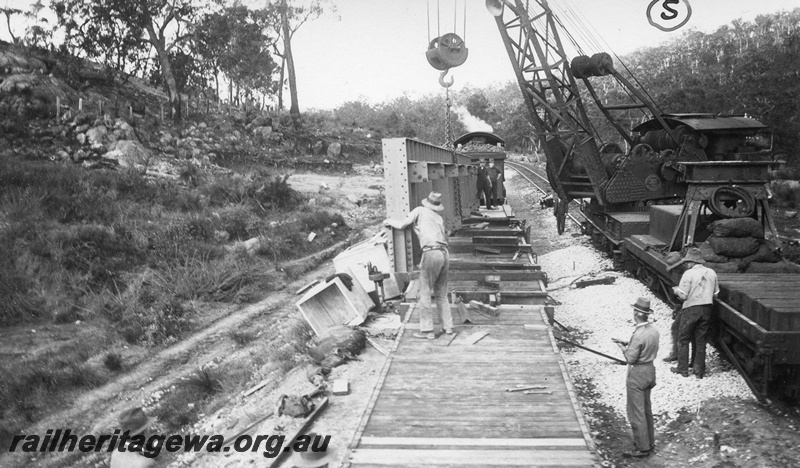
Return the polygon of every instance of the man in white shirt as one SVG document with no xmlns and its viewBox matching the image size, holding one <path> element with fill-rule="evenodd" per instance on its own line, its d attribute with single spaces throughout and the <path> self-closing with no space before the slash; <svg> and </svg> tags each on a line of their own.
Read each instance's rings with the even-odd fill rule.
<svg viewBox="0 0 800 468">
<path fill-rule="evenodd" d="M 431 192 L 427 199 L 422 200 L 422 205 L 412 210 L 403 221 L 388 219 L 383 222 L 384 226 L 396 229 L 404 229 L 412 225 L 417 236 L 423 253 L 420 265 L 420 274 L 419 297 L 418 301 L 420 321 L 420 332 L 413 335 L 418 338 L 435 339 L 431 302 L 432 292 L 435 299 L 437 311 L 446 334 L 453 334 L 453 321 L 447 296 L 447 279 L 449 267 L 448 238 L 443 219 L 440 213 L 445 209 L 442 203 L 442 194 L 435 192 Z"/>
<path fill-rule="evenodd" d="M 699 249 L 691 248 L 687 252 L 682 262 L 687 264 L 688 268 L 682 275 L 679 285 L 673 288 L 673 292 L 684 301 L 680 316 L 678 355 L 678 367 L 671 368 L 672 372 L 688 377 L 689 344 L 694 336 L 696 348 L 693 371 L 697 378 L 703 378 L 705 373 L 705 345 L 712 312 L 714 298 L 719 292 L 718 279 L 715 271 L 704 266 L 702 256 Z"/>
</svg>

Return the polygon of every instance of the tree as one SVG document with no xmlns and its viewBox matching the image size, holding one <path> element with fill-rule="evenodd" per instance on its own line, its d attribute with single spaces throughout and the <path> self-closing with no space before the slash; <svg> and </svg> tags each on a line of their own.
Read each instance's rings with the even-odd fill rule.
<svg viewBox="0 0 800 468">
<path fill-rule="evenodd" d="M 282 91 L 285 74 L 288 74 L 288 81 L 291 101 L 290 114 L 296 122 L 299 115 L 299 107 L 294 60 L 291 44 L 294 35 L 300 27 L 308 21 L 317 18 L 324 13 L 323 0 L 313 0 L 307 6 L 296 6 L 289 0 L 280 0 L 277 4 L 271 6 L 278 21 L 276 25 L 276 32 L 280 37 L 283 47 L 282 52 L 275 46 L 275 54 L 282 58 L 280 70 L 280 87 L 278 91 L 278 107 L 283 109 L 283 96 Z M 335 7 L 331 6 L 331 11 L 335 11 Z"/>
<path fill-rule="evenodd" d="M 22 14 L 22 10 L 18 9 L 10 8 L 0 8 L 0 13 L 4 14 L 6 18 L 7 29 L 13 43 L 16 44 L 19 42 L 19 39 L 15 36 L 11 26 L 11 17 L 14 15 Z"/>
<path fill-rule="evenodd" d="M 244 89 L 245 93 L 258 92 L 268 94 L 273 91 L 274 86 L 271 78 L 275 65 L 270 52 L 274 42 L 265 32 L 274 28 L 275 18 L 266 10 L 251 10 L 239 4 L 216 12 L 205 14 L 196 28 L 192 49 L 203 59 L 215 81 L 216 90 L 219 95 L 219 76 L 222 72 L 229 78 L 231 97 L 235 87 L 239 90 Z"/>
<path fill-rule="evenodd" d="M 82 0 L 52 0 L 52 7 L 56 13 L 60 25 L 65 27 L 68 41 L 73 41 L 75 45 L 88 56 L 93 58 L 106 56 L 108 50 L 102 46 L 112 45 L 118 49 L 114 52 L 118 58 L 121 52 L 127 54 L 133 52 L 133 44 L 149 46 L 155 51 L 165 86 L 168 92 L 173 117 L 176 122 L 181 122 L 181 104 L 180 95 L 170 62 L 170 52 L 191 37 L 191 25 L 198 8 L 194 0 L 142 0 L 134 2 L 126 0 L 101 0 L 90 2 Z"/>
</svg>

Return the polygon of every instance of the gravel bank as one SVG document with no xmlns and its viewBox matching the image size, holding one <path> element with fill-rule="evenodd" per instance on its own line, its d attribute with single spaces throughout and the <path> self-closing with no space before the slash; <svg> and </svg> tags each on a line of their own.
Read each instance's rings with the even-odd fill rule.
<svg viewBox="0 0 800 468">
<path fill-rule="evenodd" d="M 612 356 L 622 356 L 611 337 L 628 340 L 633 329 L 631 305 L 640 295 L 651 299 L 654 323 L 661 336 L 659 355 L 655 364 L 658 383 L 652 394 L 653 412 L 659 415 L 657 425 L 664 427 L 676 418 L 681 407 L 696 411 L 704 401 L 716 398 L 729 398 L 754 401 L 747 385 L 732 366 L 723 360 L 713 347 L 707 346 L 707 370 L 705 379 L 685 378 L 669 371 L 672 364 L 660 360 L 669 354 L 671 346 L 670 328 L 671 322 L 671 308 L 651 293 L 648 288 L 637 280 L 619 272 L 610 271 L 611 261 L 590 247 L 587 239 L 580 239 L 577 245 L 548 253 L 539 257 L 539 262 L 550 278 L 551 297 L 560 303 L 556 308 L 556 319 L 565 326 L 576 329 L 586 335 L 581 344 Z M 625 387 L 626 367 L 584 350 L 571 348 L 565 351 L 565 359 L 573 379 L 592 379 L 602 401 L 621 415 L 625 415 Z M 575 280 L 593 275 L 597 277 L 615 276 L 615 283 L 610 285 L 598 285 L 576 290 L 571 284 Z"/>
</svg>

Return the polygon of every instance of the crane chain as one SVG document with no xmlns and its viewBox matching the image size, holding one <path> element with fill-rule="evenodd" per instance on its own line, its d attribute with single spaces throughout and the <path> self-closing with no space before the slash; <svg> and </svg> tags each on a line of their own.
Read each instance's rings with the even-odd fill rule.
<svg viewBox="0 0 800 468">
<path fill-rule="evenodd" d="M 458 169 L 458 159 L 454 142 L 455 140 L 453 127 L 451 121 L 452 116 L 451 111 L 451 102 L 449 94 L 449 88 L 446 88 L 446 97 L 445 104 L 446 108 L 445 125 L 445 142 L 444 147 L 450 149 L 452 152 L 452 161 Z M 461 192 L 460 187 L 460 176 L 456 176 L 454 183 L 454 194 L 456 210 L 458 217 L 458 226 L 460 226 L 461 220 L 463 217 Z"/>
</svg>

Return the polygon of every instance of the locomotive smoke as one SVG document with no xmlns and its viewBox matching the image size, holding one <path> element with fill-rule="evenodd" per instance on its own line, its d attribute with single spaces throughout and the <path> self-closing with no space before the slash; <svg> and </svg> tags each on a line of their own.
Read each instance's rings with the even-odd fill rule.
<svg viewBox="0 0 800 468">
<path fill-rule="evenodd" d="M 455 106 L 454 111 L 463 125 L 466 127 L 467 132 L 492 132 L 493 128 L 491 125 L 479 118 L 473 115 L 463 106 Z"/>
</svg>

